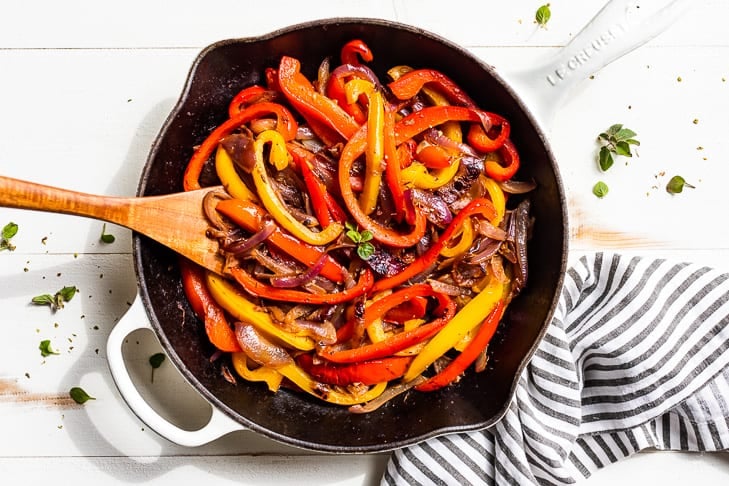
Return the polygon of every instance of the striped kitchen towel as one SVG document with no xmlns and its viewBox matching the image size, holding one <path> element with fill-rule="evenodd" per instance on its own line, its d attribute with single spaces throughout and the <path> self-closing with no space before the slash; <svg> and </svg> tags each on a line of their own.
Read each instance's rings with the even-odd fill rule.
<svg viewBox="0 0 729 486">
<path fill-rule="evenodd" d="M 646 448 L 693 451 L 728 450 L 729 444 L 729 274 L 698 265 L 599 252 L 579 259 L 568 271 L 558 307 L 549 330 L 519 382 L 518 390 L 504 419 L 487 430 L 442 436 L 394 452 L 381 482 L 385 485 L 406 484 L 469 485 L 556 485 L 577 483 L 595 470 Z"/>
</svg>

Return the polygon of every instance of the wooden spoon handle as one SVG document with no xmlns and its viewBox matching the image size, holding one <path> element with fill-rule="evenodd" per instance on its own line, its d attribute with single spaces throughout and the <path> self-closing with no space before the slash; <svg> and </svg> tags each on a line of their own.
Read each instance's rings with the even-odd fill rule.
<svg viewBox="0 0 729 486">
<path fill-rule="evenodd" d="M 53 187 L 31 182 L 0 176 L 0 206 L 15 208 L 36 210 L 89 217 L 128 226 L 129 222 L 129 209 L 132 203 L 130 198 L 103 196 L 94 195 Z"/>
</svg>

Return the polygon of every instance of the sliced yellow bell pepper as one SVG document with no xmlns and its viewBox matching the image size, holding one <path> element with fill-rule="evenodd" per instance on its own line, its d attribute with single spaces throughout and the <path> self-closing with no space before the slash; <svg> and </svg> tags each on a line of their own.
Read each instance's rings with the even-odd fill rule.
<svg viewBox="0 0 729 486">
<path fill-rule="evenodd" d="M 283 379 L 283 375 L 274 369 L 264 366 L 252 369 L 248 365 L 248 358 L 246 354 L 242 352 L 237 352 L 231 354 L 231 362 L 236 372 L 243 378 L 248 381 L 255 382 L 265 382 L 270 391 L 277 392 Z"/>
<path fill-rule="evenodd" d="M 283 137 L 277 132 L 273 130 L 267 130 L 258 135 L 254 143 L 255 163 L 251 175 L 262 203 L 277 223 L 302 241 L 315 245 L 323 246 L 337 239 L 343 230 L 343 224 L 334 222 L 319 232 L 313 231 L 295 218 L 280 199 L 269 179 L 264 162 L 264 148 L 266 144 L 271 143 L 270 158 L 272 163 L 277 167 L 286 167 L 289 155 Z"/>
<path fill-rule="evenodd" d="M 384 100 L 382 95 L 371 82 L 361 79 L 353 79 L 345 84 L 345 91 L 348 103 L 353 104 L 360 95 L 365 95 L 368 100 L 367 135 L 367 145 L 365 153 L 366 167 L 363 189 L 360 195 L 359 204 L 365 214 L 369 214 L 375 209 L 380 191 L 380 185 L 385 166 L 384 161 Z"/>
<path fill-rule="evenodd" d="M 403 377 L 404 382 L 412 381 L 441 356 L 456 345 L 468 333 L 485 319 L 503 297 L 505 289 L 505 285 L 496 279 L 491 279 L 487 287 L 464 306 L 427 344 L 420 353 L 416 356 Z"/>
<path fill-rule="evenodd" d="M 340 391 L 329 386 L 316 381 L 307 373 L 295 364 L 286 364 L 276 370 L 298 386 L 304 391 L 318 398 L 333 404 L 348 406 L 367 402 L 375 398 L 383 393 L 387 386 L 387 382 L 383 382 L 372 386 L 369 390 L 362 394 L 357 395 Z"/>
<path fill-rule="evenodd" d="M 480 175 L 481 181 L 487 191 L 496 211 L 496 215 L 494 219 L 491 223 L 495 226 L 499 225 L 503 219 L 505 214 L 505 207 L 506 203 L 505 196 L 503 191 L 496 181 L 484 175 Z"/>
<path fill-rule="evenodd" d="M 401 171 L 402 180 L 407 185 L 422 189 L 436 189 L 448 183 L 456 174 L 460 165 L 460 159 L 455 159 L 451 165 L 442 169 L 436 169 L 431 172 L 422 164 L 416 161 L 412 162 L 409 166 Z"/>
<path fill-rule="evenodd" d="M 225 279 L 208 271 L 206 278 L 206 282 L 210 292 L 216 302 L 237 320 L 249 323 L 261 332 L 274 341 L 293 348 L 305 351 L 314 349 L 315 341 L 309 337 L 289 332 L 282 329 L 275 325 L 269 314 L 246 298 L 234 285 Z"/>
<path fill-rule="evenodd" d="M 215 157 L 215 166 L 216 172 L 225 190 L 232 196 L 237 199 L 247 200 L 253 202 L 258 202 L 258 198 L 253 191 L 250 190 L 241 179 L 236 171 L 234 163 L 227 152 L 222 146 L 218 146 Z"/>
<path fill-rule="evenodd" d="M 446 258 L 450 258 L 455 257 L 464 253 L 470 248 L 474 240 L 474 235 L 473 226 L 470 218 L 465 218 L 461 227 L 460 238 L 458 243 L 452 247 L 446 246 L 441 250 L 440 255 Z"/>
</svg>

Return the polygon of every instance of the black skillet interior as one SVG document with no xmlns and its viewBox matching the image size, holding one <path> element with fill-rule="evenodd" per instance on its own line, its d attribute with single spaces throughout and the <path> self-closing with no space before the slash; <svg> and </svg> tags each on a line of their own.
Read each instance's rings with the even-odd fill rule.
<svg viewBox="0 0 729 486">
<path fill-rule="evenodd" d="M 137 234 L 134 240 L 135 263 L 141 295 L 152 324 L 171 360 L 209 402 L 253 430 L 283 443 L 318 451 L 355 453 L 392 450 L 444 433 L 487 427 L 499 420 L 507 410 L 518 376 L 543 335 L 556 304 L 566 261 L 566 225 L 565 202 L 557 169 L 546 140 L 518 98 L 490 68 L 461 47 L 414 27 L 371 19 L 330 19 L 294 26 L 263 37 L 223 41 L 206 48 L 194 62 L 180 100 L 155 141 L 140 181 L 138 195 L 154 195 L 180 191 L 182 174 L 193 148 L 226 116 L 227 103 L 238 90 L 253 83 L 263 83 L 263 68 L 276 66 L 283 53 L 300 59 L 303 72 L 313 80 L 320 62 L 328 55 L 337 59 L 340 46 L 355 37 L 367 42 L 374 54 L 373 68 L 384 81 L 387 68 L 400 64 L 438 69 L 452 77 L 485 109 L 505 115 L 512 123 L 512 137 L 520 151 L 522 160 L 519 179 L 535 178 L 539 188 L 531 195 L 536 223 L 529 247 L 530 277 L 528 287 L 511 305 L 497 342 L 491 345 L 490 368 L 477 375 L 472 373 L 453 387 L 427 394 L 413 392 L 398 398 L 372 414 L 358 415 L 286 389 L 272 395 L 264 386 L 239 380 L 235 386 L 222 379 L 219 364 L 208 360 L 213 351 L 184 297 L 174 253 Z"/>
</svg>

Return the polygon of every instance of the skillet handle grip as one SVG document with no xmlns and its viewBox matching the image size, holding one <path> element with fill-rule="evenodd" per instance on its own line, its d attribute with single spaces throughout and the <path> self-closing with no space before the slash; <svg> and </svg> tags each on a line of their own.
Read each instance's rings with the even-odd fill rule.
<svg viewBox="0 0 729 486">
<path fill-rule="evenodd" d="M 548 127 L 565 98 L 577 84 L 607 65 L 657 36 L 666 29 L 686 11 L 691 4 L 690 0 L 610 0 L 580 32 L 572 38 L 570 42 L 545 62 L 518 72 L 503 73 L 506 80 L 515 86 L 542 125 Z"/>
<path fill-rule="evenodd" d="M 155 411 L 145 400 L 139 392 L 132 379 L 125 364 L 123 354 L 123 346 L 126 339 L 132 332 L 141 329 L 152 329 L 145 311 L 141 297 L 137 296 L 134 302 L 128 311 L 112 330 L 107 341 L 107 354 L 110 371 L 117 387 L 122 397 L 136 416 L 159 435 L 172 442 L 182 446 L 193 447 L 204 445 L 222 436 L 234 431 L 247 430 L 244 426 L 229 417 L 213 406 L 210 421 L 198 430 L 185 430 L 170 422 Z"/>
</svg>

